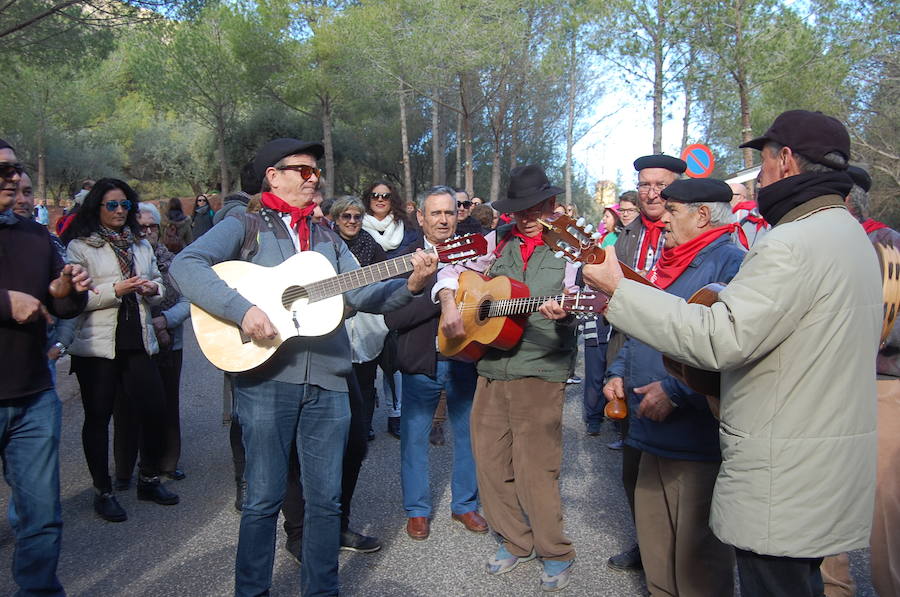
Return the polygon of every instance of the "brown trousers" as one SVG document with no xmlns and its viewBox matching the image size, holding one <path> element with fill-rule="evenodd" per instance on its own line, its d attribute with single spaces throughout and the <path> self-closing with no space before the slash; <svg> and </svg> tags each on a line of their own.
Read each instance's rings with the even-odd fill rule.
<svg viewBox="0 0 900 597">
<path fill-rule="evenodd" d="M 870 542 L 871 550 L 872 583 L 879 596 L 884 597 L 900 595 L 900 380 L 877 380 L 878 410 L 878 421 L 877 425 L 878 441 L 877 476 L 873 525 Z"/>
<path fill-rule="evenodd" d="M 708 523 L 713 490 L 720 463 L 666 459 L 647 452 L 642 452 L 635 494 L 636 527 L 647 584 L 651 596 L 705 597 L 733 595 L 733 571 L 735 559 L 733 548 L 720 542 L 713 534 Z"/>
<path fill-rule="evenodd" d="M 543 559 L 565 561 L 575 558 L 575 549 L 563 530 L 559 477 L 562 455 L 562 415 L 565 384 L 549 382 L 536 378 L 526 378 L 509 381 L 493 381 L 479 376 L 471 416 L 471 438 L 477 473 L 478 489 L 485 517 L 493 530 L 503 537 L 510 554 L 523 557 L 534 551 Z"/>
</svg>

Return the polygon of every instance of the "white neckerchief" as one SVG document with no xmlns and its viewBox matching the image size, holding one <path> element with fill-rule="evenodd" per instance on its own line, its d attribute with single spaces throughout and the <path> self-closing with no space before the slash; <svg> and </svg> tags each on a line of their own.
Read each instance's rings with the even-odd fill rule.
<svg viewBox="0 0 900 597">
<path fill-rule="evenodd" d="M 393 214 L 388 214 L 383 220 L 379 220 L 370 214 L 366 214 L 362 225 L 363 229 L 370 233 L 376 241 L 386 251 L 390 251 L 399 247 L 404 235 L 404 229 L 403 222 L 394 220 Z"/>
</svg>

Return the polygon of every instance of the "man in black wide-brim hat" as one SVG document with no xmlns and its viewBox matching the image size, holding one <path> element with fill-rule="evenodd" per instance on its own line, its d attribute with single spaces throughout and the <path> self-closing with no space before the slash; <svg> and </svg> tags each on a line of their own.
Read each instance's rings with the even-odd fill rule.
<svg viewBox="0 0 900 597">
<path fill-rule="evenodd" d="M 540 307 L 542 315 L 528 318 L 521 341 L 511 350 L 490 349 L 477 365 L 478 379 L 471 420 L 471 440 L 477 468 L 478 488 L 485 516 L 493 530 L 503 539 L 499 548 L 486 564 L 488 574 L 499 575 L 509 571 L 522 562 L 538 557 L 543 561 L 541 588 L 550 592 L 564 588 L 568 584 L 576 552 L 570 539 L 564 534 L 558 480 L 562 456 L 561 424 L 565 382 L 571 373 L 576 347 L 575 321 L 552 299 Z M 495 277 L 502 275 L 526 283 L 532 296 L 556 295 L 575 286 L 576 267 L 554 256 L 554 252 L 542 243 L 540 218 L 552 215 L 556 196 L 564 191 L 550 184 L 542 168 L 530 165 L 512 169 L 506 198 L 492 204 L 498 211 L 513 214 L 513 222 L 487 235 L 488 253 L 467 266 Z M 442 268 L 431 295 L 442 304 L 442 329 L 452 339 L 465 335 L 454 295 L 462 268 L 454 266 Z"/>
</svg>

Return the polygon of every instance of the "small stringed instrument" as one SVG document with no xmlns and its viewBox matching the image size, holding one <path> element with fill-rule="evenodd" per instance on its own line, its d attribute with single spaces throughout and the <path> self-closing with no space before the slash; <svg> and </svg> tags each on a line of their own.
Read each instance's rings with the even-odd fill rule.
<svg viewBox="0 0 900 597">
<path fill-rule="evenodd" d="M 238 372 L 250 370 L 266 362 L 285 341 L 293 337 L 321 336 L 332 332 L 344 319 L 343 293 L 412 271 L 412 253 L 336 275 L 332 265 L 325 256 L 314 251 L 304 251 L 294 255 L 277 266 L 265 267 L 244 261 L 226 261 L 212 267 L 219 277 L 267 315 L 278 333 L 274 339 L 257 341 L 244 334 L 239 325 L 212 315 L 196 305 L 191 306 L 192 325 L 201 350 L 211 363 L 223 371 Z M 488 245 L 482 235 L 472 234 L 448 240 L 430 250 L 444 263 L 457 263 L 485 254 Z"/>
<path fill-rule="evenodd" d="M 900 252 L 892 245 L 879 242 L 874 244 L 882 274 L 883 292 L 883 325 L 880 340 L 880 346 L 884 344 L 890 334 L 900 310 Z"/>
<path fill-rule="evenodd" d="M 566 311 L 580 315 L 599 313 L 605 306 L 607 297 L 594 293 L 562 294 L 554 296 L 531 296 L 528 287 L 523 283 L 505 276 L 490 278 L 473 271 L 464 271 L 459 278 L 459 287 L 456 293 L 456 302 L 466 335 L 452 340 L 444 335 L 441 326 L 438 333 L 438 348 L 443 355 L 467 362 L 476 362 L 491 348 L 506 350 L 513 348 L 521 338 L 528 315 L 537 311 L 544 302 L 554 298 Z"/>
</svg>

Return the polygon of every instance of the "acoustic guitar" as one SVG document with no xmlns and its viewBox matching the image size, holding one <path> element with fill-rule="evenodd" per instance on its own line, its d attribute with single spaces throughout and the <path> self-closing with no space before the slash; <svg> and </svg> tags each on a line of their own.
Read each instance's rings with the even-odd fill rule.
<svg viewBox="0 0 900 597">
<path fill-rule="evenodd" d="M 455 298 L 465 332 L 464 336 L 454 339 L 446 338 L 440 326 L 438 334 L 438 348 L 443 355 L 467 362 L 476 362 L 491 348 L 506 350 L 513 348 L 521 338 L 528 315 L 537 311 L 544 302 L 553 298 L 568 312 L 583 316 L 592 313 L 598 313 L 605 307 L 606 297 L 593 293 L 562 294 L 554 296 L 531 296 L 528 287 L 523 283 L 504 276 L 490 278 L 474 271 L 464 271 L 459 278 L 459 286 Z"/>
<path fill-rule="evenodd" d="M 261 341 L 253 340 L 234 323 L 210 314 L 196 305 L 191 306 L 192 325 L 201 350 L 210 362 L 218 368 L 230 372 L 248 371 L 264 363 L 290 338 L 321 336 L 332 332 L 344 319 L 343 293 L 412 271 L 412 254 L 405 255 L 336 275 L 333 267 L 325 256 L 314 251 L 303 251 L 273 267 L 265 267 L 243 261 L 226 261 L 212 267 L 219 277 L 267 315 L 277 331 L 275 338 Z M 488 247 L 483 235 L 471 234 L 446 241 L 430 250 L 443 263 L 456 263 L 484 255 Z"/>
</svg>

